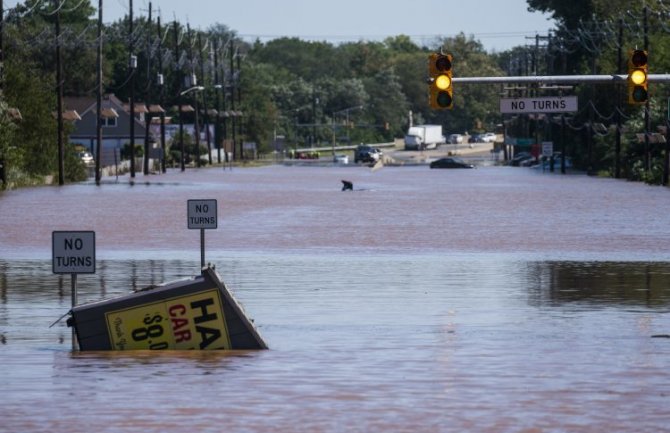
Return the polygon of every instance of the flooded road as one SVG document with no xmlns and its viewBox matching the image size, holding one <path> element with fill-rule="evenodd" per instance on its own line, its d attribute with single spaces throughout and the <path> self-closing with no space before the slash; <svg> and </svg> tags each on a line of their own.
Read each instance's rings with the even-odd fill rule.
<svg viewBox="0 0 670 433">
<path fill-rule="evenodd" d="M 0 192 L 0 416 L 0 432 L 38 431 L 101 432 L 279 432 L 670 432 L 670 192 L 665 188 L 605 179 L 544 174 L 525 168 L 486 167 L 475 170 L 430 170 L 426 167 L 388 167 L 373 173 L 362 167 L 272 167 L 227 170 L 211 169 L 144 177 L 96 186 L 90 184 Z M 51 232 L 55 230 L 95 230 L 98 261 L 95 274 L 78 276 L 79 303 L 125 294 L 131 289 L 192 276 L 200 270 L 199 231 L 187 229 L 186 206 L 187 199 L 218 199 L 219 229 L 206 232 L 206 261 L 212 263 L 255 323 L 271 350 L 256 352 L 168 352 L 80 353 L 70 351 L 70 330 L 63 321 L 48 327 L 70 309 L 70 277 L 51 274 Z M 354 182 L 354 192 L 340 192 L 342 178 Z"/>
</svg>

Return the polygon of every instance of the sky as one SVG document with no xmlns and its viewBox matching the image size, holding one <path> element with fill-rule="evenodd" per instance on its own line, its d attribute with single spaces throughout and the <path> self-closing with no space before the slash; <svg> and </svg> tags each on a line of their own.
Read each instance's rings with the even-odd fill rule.
<svg viewBox="0 0 670 433">
<path fill-rule="evenodd" d="M 512 47 L 532 43 L 535 34 L 545 35 L 554 25 L 548 16 L 537 12 L 528 13 L 526 0 L 283 0 L 240 0 L 236 1 L 216 0 L 152 0 L 151 4 L 154 18 L 159 12 L 163 23 L 176 19 L 181 23 L 189 23 L 192 28 L 205 30 L 214 23 L 224 24 L 248 41 L 259 39 L 263 41 L 286 36 L 309 40 L 328 41 L 333 43 L 364 40 L 382 40 L 387 37 L 403 34 L 411 37 L 418 45 L 432 47 L 437 37 L 452 36 L 462 32 L 479 40 L 487 51 L 503 51 Z M 103 0 L 103 22 L 114 22 L 129 13 L 129 0 Z M 133 16 L 147 16 L 150 0 L 133 0 Z M 18 0 L 4 0 L 5 8 L 14 6 Z M 97 8 L 98 0 L 90 0 Z"/>
</svg>

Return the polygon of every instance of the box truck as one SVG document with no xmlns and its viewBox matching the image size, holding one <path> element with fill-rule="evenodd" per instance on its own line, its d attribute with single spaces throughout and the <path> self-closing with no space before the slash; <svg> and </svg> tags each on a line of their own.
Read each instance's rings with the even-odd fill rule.
<svg viewBox="0 0 670 433">
<path fill-rule="evenodd" d="M 405 148 L 407 150 L 414 150 L 433 149 L 437 147 L 437 145 L 444 142 L 444 138 L 442 134 L 442 125 L 417 125 L 409 128 L 404 140 Z"/>
</svg>

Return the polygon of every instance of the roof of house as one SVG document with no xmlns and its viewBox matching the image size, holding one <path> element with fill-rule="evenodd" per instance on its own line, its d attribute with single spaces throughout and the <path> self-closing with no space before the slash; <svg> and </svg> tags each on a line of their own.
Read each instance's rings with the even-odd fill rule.
<svg viewBox="0 0 670 433">
<path fill-rule="evenodd" d="M 97 103 L 97 98 L 93 97 L 64 97 L 64 104 L 67 110 L 74 110 L 78 112 L 80 116 L 84 116 L 89 111 L 95 110 Z M 127 112 L 128 112 L 122 101 L 112 94 L 105 94 L 102 99 L 103 117 L 106 109 L 111 108 L 120 108 Z M 140 105 L 145 105 L 142 103 L 137 103 Z M 136 112 L 139 112 L 136 107 Z"/>
</svg>

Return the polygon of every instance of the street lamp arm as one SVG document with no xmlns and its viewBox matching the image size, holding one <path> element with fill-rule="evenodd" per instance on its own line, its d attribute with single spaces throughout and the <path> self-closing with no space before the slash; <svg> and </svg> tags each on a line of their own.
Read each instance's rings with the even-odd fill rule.
<svg viewBox="0 0 670 433">
<path fill-rule="evenodd" d="M 205 87 L 203 86 L 195 86 L 181 92 L 179 96 L 183 96 L 194 91 L 201 91 L 205 89 Z"/>
<path fill-rule="evenodd" d="M 332 113 L 333 117 L 339 114 L 343 113 L 347 113 L 351 111 L 362 109 L 363 109 L 364 106 L 362 105 L 357 105 L 359 106 L 354 106 L 343 109 Z"/>
</svg>

